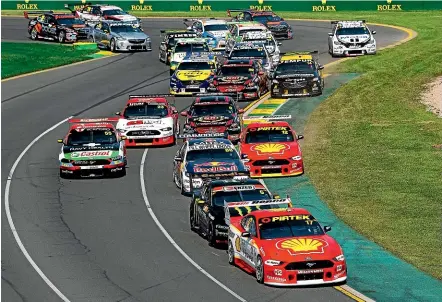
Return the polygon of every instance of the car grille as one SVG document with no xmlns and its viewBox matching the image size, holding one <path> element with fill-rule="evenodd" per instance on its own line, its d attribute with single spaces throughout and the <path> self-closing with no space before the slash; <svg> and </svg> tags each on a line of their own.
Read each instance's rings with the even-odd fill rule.
<svg viewBox="0 0 442 302">
<path fill-rule="evenodd" d="M 277 174 L 282 173 L 282 169 L 280 168 L 262 168 L 261 170 L 261 174 Z"/>
<path fill-rule="evenodd" d="M 253 165 L 256 166 L 260 166 L 277 165 L 286 165 L 290 163 L 288 160 L 282 159 L 280 160 L 257 160 L 253 162 Z"/>
<path fill-rule="evenodd" d="M 80 170 L 80 172 L 79 172 L 81 177 L 87 177 L 93 175 L 96 177 L 104 176 L 105 174 L 104 170 L 100 169 L 93 169 L 89 170 Z"/>
<path fill-rule="evenodd" d="M 109 160 L 104 159 L 100 159 L 98 160 L 80 160 L 74 161 L 72 162 L 73 166 L 82 166 L 99 165 L 107 165 L 109 164 Z"/>
<path fill-rule="evenodd" d="M 153 140 L 152 138 L 150 139 L 129 139 L 129 142 L 140 143 L 153 143 L 154 138 Z"/>
<path fill-rule="evenodd" d="M 320 260 L 318 261 L 295 262 L 292 262 L 285 266 L 286 270 L 304 270 L 317 269 L 330 268 L 334 266 L 333 262 L 328 260 Z"/>
<path fill-rule="evenodd" d="M 181 81 L 182 85 L 186 86 L 191 85 L 199 85 L 203 82 L 199 81 L 192 80 L 188 80 L 186 81 Z"/>
<path fill-rule="evenodd" d="M 128 42 L 134 44 L 141 44 L 145 42 L 145 39 L 129 39 Z"/>
<path fill-rule="evenodd" d="M 160 135 L 161 133 L 160 131 L 156 130 L 141 130 L 137 131 L 129 131 L 127 134 L 127 136 L 141 136 L 156 135 Z"/>
<path fill-rule="evenodd" d="M 297 82 L 284 82 L 282 83 L 282 87 L 292 89 L 304 88 L 309 83 L 306 81 L 301 81 Z"/>
<path fill-rule="evenodd" d="M 315 273 L 313 274 L 298 274 L 297 277 L 297 281 L 315 280 L 319 280 L 323 279 L 324 275 L 324 273 Z"/>
<path fill-rule="evenodd" d="M 273 32 L 285 32 L 289 29 L 288 28 L 287 26 L 272 26 L 274 27 L 269 27 L 269 29 Z"/>
</svg>

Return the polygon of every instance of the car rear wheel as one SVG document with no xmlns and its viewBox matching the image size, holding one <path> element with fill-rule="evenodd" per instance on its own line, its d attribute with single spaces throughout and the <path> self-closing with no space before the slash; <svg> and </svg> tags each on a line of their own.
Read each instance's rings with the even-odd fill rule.
<svg viewBox="0 0 442 302">
<path fill-rule="evenodd" d="M 264 281 L 264 268 L 263 264 L 262 259 L 259 255 L 257 258 L 256 269 L 255 270 L 256 278 L 257 282 L 262 284 Z"/>
<path fill-rule="evenodd" d="M 38 33 L 35 27 L 33 27 L 30 34 L 31 35 L 31 39 L 33 40 L 37 40 L 38 38 Z"/>
<path fill-rule="evenodd" d="M 190 206 L 189 217 L 191 230 L 195 232 L 196 232 L 196 228 L 195 227 L 196 225 L 194 211 L 195 213 L 195 204 L 193 201 Z"/>
<path fill-rule="evenodd" d="M 60 31 L 58 35 L 58 39 L 59 43 L 64 43 L 65 41 L 65 39 L 66 35 L 64 31 Z"/>
<path fill-rule="evenodd" d="M 116 43 L 114 39 L 111 39 L 110 44 L 110 48 L 111 52 L 116 52 Z"/>
</svg>

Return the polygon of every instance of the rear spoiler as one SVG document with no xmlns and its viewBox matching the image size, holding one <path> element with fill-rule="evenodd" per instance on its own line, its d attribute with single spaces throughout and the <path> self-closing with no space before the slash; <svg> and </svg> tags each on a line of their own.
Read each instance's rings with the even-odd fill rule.
<svg viewBox="0 0 442 302">
<path fill-rule="evenodd" d="M 231 92 L 225 93 L 219 93 L 216 92 L 212 93 L 199 93 L 195 95 L 196 97 L 213 96 L 237 96 L 238 93 Z"/>
<path fill-rule="evenodd" d="M 366 23 L 366 20 L 342 20 L 338 21 L 331 21 L 331 24 L 336 24 L 340 22 L 359 22 Z"/>
<path fill-rule="evenodd" d="M 179 139 L 183 139 L 200 138 L 226 138 L 228 137 L 227 133 L 204 133 L 202 134 L 181 134 L 176 137 Z"/>
<path fill-rule="evenodd" d="M 232 172 L 228 172 L 208 173 L 207 172 L 201 173 L 191 173 L 189 174 L 189 178 L 190 190 L 191 192 L 195 190 L 193 183 L 193 178 L 197 177 L 201 179 L 204 183 L 205 182 L 212 180 L 216 180 L 229 179 L 240 180 L 247 179 L 251 176 L 249 171 L 230 171 Z M 197 190 L 201 188 L 196 188 Z"/>
<path fill-rule="evenodd" d="M 292 118 L 292 116 L 290 115 L 268 115 L 266 116 L 248 116 L 243 118 L 243 120 L 269 120 L 267 121 L 276 120 L 287 120 Z"/>
<path fill-rule="evenodd" d="M 146 95 L 129 95 L 130 100 L 132 98 L 149 98 L 162 97 L 166 98 L 167 97 L 175 97 L 175 95 L 171 94 L 150 94 Z"/>
<path fill-rule="evenodd" d="M 25 11 L 23 12 L 24 16 L 24 18 L 29 19 L 29 15 L 35 15 L 46 14 L 50 14 L 55 13 L 51 10 L 45 11 L 41 10 L 43 11 Z"/>
<path fill-rule="evenodd" d="M 302 51 L 288 52 L 284 52 L 280 53 L 280 56 L 287 55 L 300 55 L 319 54 L 319 51 L 317 50 L 313 50 L 315 51 Z"/>
<path fill-rule="evenodd" d="M 120 118 L 116 117 L 108 117 L 106 118 L 72 118 L 67 121 L 70 123 L 103 123 L 110 122 L 108 123 L 114 122 L 118 122 Z"/>
<path fill-rule="evenodd" d="M 230 219 L 233 213 L 238 215 L 232 216 L 234 217 L 243 216 L 255 211 L 266 210 L 265 206 L 277 205 L 281 205 L 281 209 L 289 208 L 292 207 L 291 200 L 288 196 L 287 198 L 283 199 L 274 199 L 262 200 L 250 201 L 234 202 L 224 203 L 225 215 L 225 222 L 228 226 L 230 223 Z M 271 209 L 268 206 L 267 209 Z"/>
</svg>

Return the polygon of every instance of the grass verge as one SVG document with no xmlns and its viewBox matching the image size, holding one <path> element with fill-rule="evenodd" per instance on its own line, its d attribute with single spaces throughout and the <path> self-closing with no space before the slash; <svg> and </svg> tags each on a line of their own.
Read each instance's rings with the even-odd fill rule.
<svg viewBox="0 0 442 302">
<path fill-rule="evenodd" d="M 2 79 L 8 78 L 22 74 L 51 68 L 73 63 L 90 59 L 88 56 L 96 52 L 96 50 L 77 50 L 73 47 L 56 44 L 30 43 L 1 42 L 1 63 L 2 61 L 1 75 Z"/>
</svg>

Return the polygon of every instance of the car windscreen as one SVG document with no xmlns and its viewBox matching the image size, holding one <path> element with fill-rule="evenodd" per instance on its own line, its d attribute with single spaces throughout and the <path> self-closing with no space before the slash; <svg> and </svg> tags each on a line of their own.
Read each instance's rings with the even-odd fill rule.
<svg viewBox="0 0 442 302">
<path fill-rule="evenodd" d="M 112 144 L 118 142 L 115 133 L 111 129 L 105 128 L 98 128 L 96 129 L 83 129 L 80 131 L 72 130 L 68 136 L 67 145 L 72 146 L 87 144 L 91 143 L 102 144 Z"/>
<path fill-rule="evenodd" d="M 142 31 L 140 28 L 131 26 L 132 25 L 123 25 L 121 26 L 111 26 L 111 31 L 115 33 L 141 33 Z"/>
<path fill-rule="evenodd" d="M 182 62 L 177 69 L 178 70 L 210 70 L 216 68 L 208 62 Z"/>
<path fill-rule="evenodd" d="M 175 52 L 177 53 L 182 52 L 209 52 L 209 48 L 207 44 L 199 43 L 192 43 L 187 44 L 177 44 L 175 48 Z"/>
<path fill-rule="evenodd" d="M 266 200 L 271 199 L 271 197 L 266 190 L 262 189 L 254 189 L 256 190 L 236 191 L 219 191 L 214 194 L 212 198 L 214 205 L 220 206 L 224 206 L 224 203 L 246 201 L 262 200 Z"/>
<path fill-rule="evenodd" d="M 281 21 L 281 17 L 274 15 L 262 15 L 258 16 L 253 16 L 254 21 L 257 21 L 262 23 L 267 22 L 277 22 Z"/>
<path fill-rule="evenodd" d="M 212 149 L 196 150 L 192 150 L 188 151 L 186 159 L 188 161 L 200 160 L 203 159 L 208 161 L 208 162 L 212 161 L 225 160 L 235 160 L 239 159 L 237 152 L 232 149 L 234 148 L 228 148 L 224 149 Z"/>
<path fill-rule="evenodd" d="M 168 114 L 168 110 L 166 106 L 164 105 L 159 105 L 143 104 L 132 106 L 131 104 L 125 109 L 124 113 L 124 117 L 126 118 L 137 117 L 166 117 Z"/>
<path fill-rule="evenodd" d="M 254 74 L 254 70 L 253 66 L 230 66 L 226 65 L 228 66 L 222 66 L 220 70 L 218 75 L 222 77 L 223 76 L 238 76 L 249 77 Z"/>
<path fill-rule="evenodd" d="M 297 73 L 314 73 L 315 71 L 315 66 L 313 62 L 314 61 L 300 61 L 298 62 L 282 63 L 277 66 L 276 71 L 276 75 L 284 74 Z"/>
<path fill-rule="evenodd" d="M 104 10 L 103 13 L 104 16 L 123 15 L 127 15 L 127 13 L 121 10 L 115 9 L 111 9 L 113 10 Z"/>
<path fill-rule="evenodd" d="M 313 216 L 309 215 L 287 215 L 283 216 L 266 217 L 258 219 L 259 230 L 261 239 L 272 239 L 296 237 L 324 235 L 324 232 L 320 225 Z"/>
<path fill-rule="evenodd" d="M 208 105 L 196 105 L 192 107 L 191 112 L 191 116 L 201 116 L 220 115 L 231 115 L 234 113 L 234 109 L 232 105 L 230 104 L 212 104 Z"/>
<path fill-rule="evenodd" d="M 56 21 L 61 25 L 67 26 L 78 25 L 84 25 L 85 23 L 85 22 L 79 19 L 73 18 L 60 18 Z"/>
<path fill-rule="evenodd" d="M 261 28 L 253 28 L 251 29 L 247 29 L 239 30 L 239 36 L 241 36 L 249 32 L 263 32 L 267 29 Z"/>
<path fill-rule="evenodd" d="M 230 57 L 235 58 L 242 58 L 240 57 L 249 58 L 261 58 L 266 59 L 267 57 L 266 53 L 264 49 L 235 49 L 231 52 Z"/>
<path fill-rule="evenodd" d="M 364 27 L 354 27 L 350 28 L 338 28 L 336 34 L 339 35 L 367 35 L 370 33 L 368 29 Z"/>
<path fill-rule="evenodd" d="M 204 31 L 227 31 L 228 29 L 228 28 L 227 24 L 211 24 L 209 25 L 205 25 L 204 29 L 206 30 Z"/>
<path fill-rule="evenodd" d="M 283 129 L 275 130 L 259 130 L 259 128 L 255 130 L 249 129 L 249 131 L 246 136 L 246 143 L 250 144 L 253 143 L 277 142 L 293 142 L 294 138 L 292 132 L 286 127 L 277 127 Z"/>
</svg>

